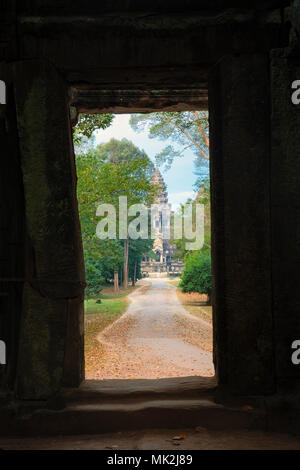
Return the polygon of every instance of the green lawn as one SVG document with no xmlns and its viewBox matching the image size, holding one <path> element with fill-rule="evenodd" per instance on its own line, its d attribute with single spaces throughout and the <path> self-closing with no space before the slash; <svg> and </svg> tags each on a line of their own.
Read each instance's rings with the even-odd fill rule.
<svg viewBox="0 0 300 470">
<path fill-rule="evenodd" d="M 127 310 L 129 303 L 128 295 L 133 291 L 132 287 L 127 290 L 116 293 L 109 289 L 105 289 L 101 296 L 101 303 L 97 303 L 97 299 L 88 299 L 84 301 L 85 315 L 85 364 L 86 372 L 96 370 L 101 362 L 103 353 L 101 345 L 97 340 L 97 336 L 103 329 L 116 320 Z"/>
<path fill-rule="evenodd" d="M 132 286 L 125 290 L 121 286 L 119 292 L 114 292 L 113 287 L 107 285 L 102 287 L 102 292 L 97 298 L 87 299 L 84 302 L 85 312 L 86 314 L 95 313 L 114 313 L 119 314 L 124 312 L 128 304 L 127 296 L 135 289 Z M 101 300 L 101 303 L 97 303 L 97 300 Z"/>
<path fill-rule="evenodd" d="M 97 299 L 91 299 L 85 300 L 84 305 L 86 315 L 91 313 L 108 314 L 117 316 L 125 310 L 128 304 L 126 297 L 129 294 L 123 293 L 118 297 L 110 298 L 108 294 L 103 294 L 101 297 L 101 303 L 97 303 Z"/>
<path fill-rule="evenodd" d="M 120 291 L 116 293 L 112 292 L 107 292 L 104 290 L 101 294 L 101 299 L 116 299 L 120 298 L 125 297 L 131 293 L 133 289 L 131 288 L 127 289 L 129 290 Z"/>
</svg>

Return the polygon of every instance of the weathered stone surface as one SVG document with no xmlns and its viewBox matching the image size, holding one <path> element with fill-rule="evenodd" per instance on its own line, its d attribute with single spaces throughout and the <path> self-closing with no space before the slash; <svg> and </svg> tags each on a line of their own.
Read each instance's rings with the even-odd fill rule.
<svg viewBox="0 0 300 470">
<path fill-rule="evenodd" d="M 208 83 L 207 82 L 195 84 L 192 88 L 163 90 L 154 90 L 148 91 L 135 89 L 121 90 L 106 90 L 99 87 L 89 88 L 80 86 L 70 88 L 70 96 L 72 105 L 76 106 L 77 110 L 82 113 L 99 113 L 99 111 L 104 113 L 127 114 L 129 109 L 134 113 L 138 113 L 159 111 L 163 108 L 166 112 L 175 111 L 183 111 L 204 109 L 208 109 L 208 96 L 207 91 Z"/>
<path fill-rule="evenodd" d="M 5 82 L 7 105 L 0 105 L 0 140 L 1 144 L 0 159 L 0 339 L 6 342 L 7 364 L 0 367 L 0 388 L 13 389 L 17 364 L 19 329 L 22 307 L 22 289 L 23 285 L 25 252 L 24 207 L 24 201 L 18 142 L 18 137 L 11 68 L 8 64 L 0 63 L 0 79 Z"/>
<path fill-rule="evenodd" d="M 0 297 L 0 333 L 8 342 L 9 364 L 3 373 L 0 382 L 13 391 L 17 357 L 19 350 L 18 391 L 21 398 L 47 398 L 56 394 L 62 384 L 77 385 L 83 377 L 83 263 L 75 191 L 75 174 L 68 108 L 69 100 L 81 111 L 117 110 L 146 111 L 159 108 L 180 110 L 188 100 L 188 107 L 206 105 L 209 71 L 221 59 L 210 80 L 213 201 L 213 250 L 215 294 L 214 303 L 215 358 L 219 384 L 228 386 L 231 392 L 263 394 L 273 392 L 275 382 L 279 391 L 293 390 L 295 398 L 299 397 L 299 369 L 290 363 L 290 343 L 299 330 L 299 236 L 299 109 L 289 103 L 290 81 L 299 78 L 299 1 L 292 0 L 258 0 L 241 2 L 237 0 L 137 1 L 25 0 L 21 2 L 0 2 L 0 57 L 7 61 L 5 68 L 16 62 L 9 86 L 10 107 L 8 116 L 0 112 L 1 157 L 0 164 L 0 275 L 19 278 L 18 283 L 2 282 L 1 290 L 9 295 Z M 277 54 L 273 59 L 271 97 L 268 58 L 271 49 L 289 45 L 289 61 Z M 27 281 L 22 304 L 22 282 L 26 277 Z M 16 125 L 15 104 L 18 116 L 18 130 Z M 271 120 L 269 102 L 273 103 Z M 104 106 L 99 97 L 105 95 Z"/>
<path fill-rule="evenodd" d="M 293 27 L 297 33 L 296 34 L 298 33 L 298 37 L 299 37 L 300 31 L 300 5 L 298 1 L 299 0 L 293 0 L 290 8 L 289 7 L 288 15 Z"/>
<path fill-rule="evenodd" d="M 233 407 L 220 405 L 209 399 L 200 397 L 184 398 L 164 397 L 160 399 L 141 399 L 137 400 L 127 399 L 104 400 L 100 403 L 91 403 L 87 402 L 71 404 L 60 410 L 37 409 L 33 412 L 27 411 L 26 419 L 8 414 L 8 410 L 0 410 L 0 419 L 3 424 L 0 428 L 0 436 L 10 436 L 15 435 L 26 436 L 89 434 L 98 434 L 111 431 L 125 431 L 144 428 L 146 423 L 146 428 L 158 428 L 165 427 L 167 422 L 169 428 L 176 428 L 186 426 L 195 427 L 199 425 L 209 431 L 227 429 L 264 429 L 266 425 L 265 410 L 256 409 L 246 410 L 241 407 Z"/>
<path fill-rule="evenodd" d="M 32 253 L 32 264 L 28 270 L 27 275 L 42 294 L 52 298 L 64 298 L 77 297 L 83 293 L 84 274 L 81 239 L 75 188 L 75 179 L 74 158 L 71 149 L 72 144 L 64 84 L 55 70 L 45 62 L 35 61 L 17 63 L 14 68 L 15 76 L 14 83 L 16 100 L 21 159 L 25 197 L 26 227 Z"/>
<path fill-rule="evenodd" d="M 272 96 L 272 128 L 271 191 L 272 264 L 273 308 L 277 380 L 280 387 L 284 385 L 287 390 L 295 387 L 295 382 L 300 380 L 300 366 L 292 364 L 291 357 L 292 352 L 291 345 L 295 339 L 300 339 L 300 268 L 300 240 L 299 236 L 300 224 L 300 161 L 299 157 L 300 141 L 300 105 L 294 105 L 291 100 L 292 89 L 291 84 L 296 79 L 300 79 L 300 63 L 296 64 L 294 60 L 290 60 L 284 55 L 284 51 L 274 51 L 271 64 Z"/>
<path fill-rule="evenodd" d="M 155 12 L 167 12 L 172 11 L 180 13 L 185 12 L 188 10 L 195 12 L 203 11 L 217 11 L 228 8 L 240 8 L 241 4 L 240 0 L 200 0 L 169 0 L 162 2 L 159 0 L 143 0 L 142 4 L 139 0 L 116 0 L 112 2 L 109 0 L 104 0 L 100 2 L 97 0 L 86 0 L 84 3 L 80 0 L 23 0 L 19 8 L 20 13 L 25 14 L 61 15 L 71 12 L 75 14 L 85 13 L 94 14 L 101 14 L 124 11 L 129 12 L 134 15 L 144 10 Z M 289 0 L 244 0 L 242 6 L 245 10 L 254 8 L 259 10 L 283 7 L 289 5 Z"/>
<path fill-rule="evenodd" d="M 21 163 L 25 198 L 25 210 L 27 243 L 26 268 L 25 277 L 28 282 L 24 293 L 21 325 L 18 373 L 18 393 L 20 397 L 34 399 L 47 397 L 58 391 L 63 379 L 65 352 L 65 341 L 67 333 L 69 299 L 82 297 L 84 285 L 84 274 L 82 248 L 75 187 L 75 168 L 68 110 L 66 100 L 66 91 L 63 82 L 53 67 L 44 62 L 31 61 L 14 64 L 14 84 L 20 142 Z M 74 355 L 73 371 L 77 367 L 77 384 L 83 379 L 82 361 L 83 355 L 83 346 Z M 67 352 L 72 351 L 72 344 L 82 341 L 84 331 L 74 330 Z M 71 309 L 76 322 L 80 322 L 83 314 L 81 306 Z"/>
<path fill-rule="evenodd" d="M 224 55 L 229 53 L 266 52 L 275 47 L 282 47 L 288 43 L 288 32 L 283 14 L 283 8 L 289 4 L 289 0 L 243 1 L 242 6 L 238 0 L 232 1 L 189 1 L 141 2 L 134 0 L 115 2 L 100 2 L 93 0 L 85 2 L 75 1 L 44 2 L 34 1 L 23 2 L 17 9 L 15 4 L 6 7 L 5 11 L 9 10 L 17 25 L 12 24 L 19 33 L 14 38 L 15 46 L 4 44 L 4 55 L 29 59 L 47 59 L 66 75 L 68 82 L 72 83 L 75 75 L 81 83 L 95 83 L 95 77 L 101 81 L 102 74 L 109 70 L 111 83 L 118 80 L 121 68 L 131 69 L 130 75 L 134 77 L 143 67 L 155 69 L 158 74 L 157 78 L 163 86 L 163 81 L 159 74 L 169 67 L 176 67 L 176 72 L 180 73 L 186 67 L 197 67 L 201 64 L 206 70 Z"/>
<path fill-rule="evenodd" d="M 78 298 L 68 300 L 67 322 L 66 341 L 64 360 L 64 372 L 63 385 L 70 387 L 78 387 L 83 380 L 85 371 L 84 368 L 84 302 L 83 296 Z"/>
<path fill-rule="evenodd" d="M 201 395 L 202 398 L 212 398 L 217 385 L 215 377 L 204 377 L 194 376 L 192 377 L 177 377 L 157 379 L 135 379 L 131 380 L 123 379 L 91 380 L 85 380 L 78 389 L 69 389 L 64 391 L 64 396 L 68 403 L 85 401 L 102 403 L 105 399 L 117 398 L 120 399 L 124 398 L 137 399 L 153 398 L 160 399 L 167 397 L 174 399 L 185 396 L 192 398 Z"/>
<path fill-rule="evenodd" d="M 272 21 L 264 18 L 254 24 L 255 12 L 246 12 L 236 16 L 234 11 L 220 12 L 212 17 L 190 14 L 183 16 L 167 15 L 163 16 L 149 15 L 140 16 L 126 15 L 87 17 L 66 16 L 62 17 L 19 17 L 18 29 L 20 33 L 21 56 L 27 58 L 44 57 L 52 61 L 66 76 L 70 82 L 69 74 L 76 72 L 81 82 L 91 82 L 90 72 L 100 78 L 103 70 L 110 68 L 112 82 L 116 79 L 115 67 L 126 67 L 131 69 L 145 67 L 158 68 L 175 67 L 179 69 L 185 67 L 206 66 L 207 69 L 224 55 L 231 53 L 252 53 L 269 50 L 287 44 L 288 40 L 282 24 L 279 10 Z"/>
<path fill-rule="evenodd" d="M 23 314 L 21 324 L 21 331 L 19 352 L 18 371 L 17 393 L 19 398 L 26 399 L 45 399 L 59 392 L 62 383 L 63 375 L 63 367 L 65 344 L 67 310 L 68 304 L 67 300 L 55 300 L 44 297 L 26 283 L 24 287 L 23 298 Z"/>
<path fill-rule="evenodd" d="M 269 62 L 267 55 L 252 55 L 251 56 L 225 57 L 213 72 L 210 97 L 211 173 L 212 195 L 212 233 L 213 239 L 214 305 L 215 363 L 220 383 L 226 385 L 236 393 L 268 393 L 274 391 L 273 345 L 272 338 L 271 282 L 270 229 L 269 200 L 270 183 L 269 170 L 270 161 L 269 142 L 269 78 L 268 74 Z"/>
</svg>

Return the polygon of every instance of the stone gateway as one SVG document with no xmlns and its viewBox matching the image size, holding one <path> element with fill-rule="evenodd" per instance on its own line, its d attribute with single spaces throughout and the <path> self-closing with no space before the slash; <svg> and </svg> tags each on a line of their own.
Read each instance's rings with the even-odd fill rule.
<svg viewBox="0 0 300 470">
<path fill-rule="evenodd" d="M 298 0 L 114 0 L 29 0 L 15 1 L 1 0 L 0 5 L 0 82 L 6 85 L 6 104 L 0 104 L 0 338 L 6 345 L 6 364 L 0 364 L 0 431 L 4 434 L 87 433 L 126 428 L 130 425 L 199 425 L 199 415 L 204 422 L 221 425 L 231 413 L 228 403 L 237 404 L 235 419 L 270 430 L 300 432 L 300 367 L 291 361 L 291 344 L 300 337 L 300 308 L 300 107 L 291 100 L 298 101 L 298 89 L 290 88 L 300 77 L 300 4 Z M 213 384 L 201 377 L 194 395 L 208 401 L 208 412 L 191 401 L 188 392 L 180 392 L 187 405 L 174 398 L 175 407 L 147 408 L 141 393 L 137 408 L 133 403 L 122 415 L 123 403 L 111 409 L 109 404 L 82 407 L 70 406 L 67 392 L 74 391 L 80 399 L 84 396 L 84 370 L 84 300 L 85 278 L 81 231 L 76 194 L 76 173 L 72 135 L 72 124 L 77 113 L 141 113 L 209 109 L 211 199 L 214 362 L 216 373 Z M 144 270 L 166 274 L 175 261 L 172 247 L 159 236 L 155 241 L 155 264 L 145 259 Z M 258 407 L 255 411 L 244 411 L 240 403 Z M 166 190 L 162 185 L 161 199 L 166 200 Z M 161 176 L 156 169 L 154 178 L 161 182 Z M 146 398 L 156 396 L 153 387 Z M 40 410 L 52 407 L 51 414 Z M 173 398 L 180 388 L 173 387 Z"/>
</svg>

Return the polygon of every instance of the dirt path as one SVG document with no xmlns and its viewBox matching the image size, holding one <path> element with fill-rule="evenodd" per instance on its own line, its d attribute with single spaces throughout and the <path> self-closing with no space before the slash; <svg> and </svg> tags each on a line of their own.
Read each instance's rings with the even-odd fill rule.
<svg viewBox="0 0 300 470">
<path fill-rule="evenodd" d="M 178 300 L 175 287 L 169 284 L 167 279 L 159 278 L 144 282 L 134 293 L 130 295 L 131 303 L 126 313 L 119 319 L 100 333 L 97 338 L 102 345 L 104 350 L 103 358 L 98 371 L 88 374 L 87 378 L 94 379 L 129 378 L 156 378 L 193 375 L 210 376 L 214 374 L 211 349 L 212 339 L 212 326 L 207 322 L 195 317 L 187 312 Z"/>
</svg>

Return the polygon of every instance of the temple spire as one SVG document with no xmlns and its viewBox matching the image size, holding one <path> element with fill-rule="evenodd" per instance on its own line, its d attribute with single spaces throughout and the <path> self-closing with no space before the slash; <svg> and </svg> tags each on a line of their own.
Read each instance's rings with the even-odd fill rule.
<svg viewBox="0 0 300 470">
<path fill-rule="evenodd" d="M 168 195 L 166 185 L 162 176 L 159 169 L 156 166 L 152 176 L 151 181 L 152 184 L 157 186 L 161 189 L 158 195 L 156 196 L 155 203 L 160 204 L 164 204 L 168 203 Z"/>
</svg>

